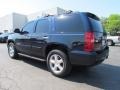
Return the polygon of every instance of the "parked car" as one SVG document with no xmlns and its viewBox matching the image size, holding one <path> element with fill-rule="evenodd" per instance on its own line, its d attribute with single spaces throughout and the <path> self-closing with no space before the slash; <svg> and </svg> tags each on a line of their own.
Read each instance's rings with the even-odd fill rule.
<svg viewBox="0 0 120 90">
<path fill-rule="evenodd" d="M 109 46 L 114 46 L 116 44 L 120 44 L 120 36 L 107 36 L 107 41 Z"/>
<path fill-rule="evenodd" d="M 3 43 L 7 42 L 8 36 L 12 33 L 4 33 L 0 35 L 0 42 Z"/>
<path fill-rule="evenodd" d="M 73 65 L 86 66 L 91 66 L 99 64 L 105 60 L 107 57 L 108 59 L 109 48 L 107 45 L 106 33 L 105 35 L 99 18 L 95 15 L 91 13 L 77 12 L 72 12 L 66 14 L 55 16 L 47 16 L 33 21 L 26 24 L 22 29 L 23 30 L 16 29 L 14 34 L 10 35 L 8 38 L 8 44 L 7 42 L 9 56 L 12 58 L 17 58 L 19 54 L 20 55 L 44 61 L 48 62 L 47 63 L 47 65 L 51 73 L 56 76 L 61 77 L 65 76 L 69 74 L 71 70 Z"/>
</svg>

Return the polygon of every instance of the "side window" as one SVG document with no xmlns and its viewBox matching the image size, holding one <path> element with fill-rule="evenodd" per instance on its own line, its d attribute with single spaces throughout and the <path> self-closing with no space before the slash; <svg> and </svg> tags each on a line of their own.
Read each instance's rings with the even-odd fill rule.
<svg viewBox="0 0 120 90">
<path fill-rule="evenodd" d="M 35 22 L 34 21 L 29 23 L 23 27 L 22 32 L 33 33 L 34 29 Z"/>
<path fill-rule="evenodd" d="M 39 20 L 36 27 L 36 33 L 47 33 L 49 30 L 49 21 L 46 19 L 42 19 L 44 20 Z"/>
<path fill-rule="evenodd" d="M 76 32 L 83 32 L 84 31 L 83 22 L 81 18 L 80 14 L 70 14 L 72 15 L 68 15 L 60 16 L 56 17 L 55 20 L 56 32 L 67 32 L 71 33 Z"/>
</svg>

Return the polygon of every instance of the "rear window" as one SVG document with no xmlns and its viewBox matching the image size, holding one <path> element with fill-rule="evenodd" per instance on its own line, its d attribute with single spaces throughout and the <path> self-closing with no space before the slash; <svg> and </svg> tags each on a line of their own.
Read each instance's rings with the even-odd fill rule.
<svg viewBox="0 0 120 90">
<path fill-rule="evenodd" d="M 98 20 L 94 20 L 96 19 L 89 18 L 90 21 L 93 29 L 93 31 L 98 32 L 103 32 L 103 28 L 101 22 Z"/>
<path fill-rule="evenodd" d="M 84 31 L 82 19 L 81 20 L 80 14 L 72 14 L 68 15 L 60 15 L 60 16 L 55 18 L 55 20 L 56 32 L 64 32 L 62 33 L 67 32 L 83 32 Z"/>
<path fill-rule="evenodd" d="M 95 15 L 91 13 L 87 12 L 86 14 L 88 17 L 92 26 L 93 30 L 93 31 L 98 32 L 104 32 L 103 29 L 102 25 L 99 18 Z"/>
</svg>

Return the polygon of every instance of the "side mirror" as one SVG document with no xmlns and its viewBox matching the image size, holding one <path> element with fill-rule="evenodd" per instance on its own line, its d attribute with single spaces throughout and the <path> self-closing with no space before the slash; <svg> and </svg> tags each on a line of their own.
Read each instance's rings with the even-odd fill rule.
<svg viewBox="0 0 120 90">
<path fill-rule="evenodd" d="M 19 30 L 18 28 L 14 30 L 14 33 L 20 33 L 20 28 Z"/>
</svg>

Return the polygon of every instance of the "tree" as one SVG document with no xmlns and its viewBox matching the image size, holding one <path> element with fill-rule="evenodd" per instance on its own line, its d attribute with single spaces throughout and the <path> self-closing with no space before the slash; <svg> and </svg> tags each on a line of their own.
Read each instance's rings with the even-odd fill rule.
<svg viewBox="0 0 120 90">
<path fill-rule="evenodd" d="M 120 31 L 120 15 L 116 14 L 112 14 L 114 15 L 110 15 L 106 21 L 105 23 L 104 21 L 104 26 L 107 32 L 109 32 L 113 34 L 114 34 Z"/>
<path fill-rule="evenodd" d="M 101 17 L 101 21 L 104 29 L 105 30 L 106 25 L 108 18 L 104 17 Z"/>
</svg>

